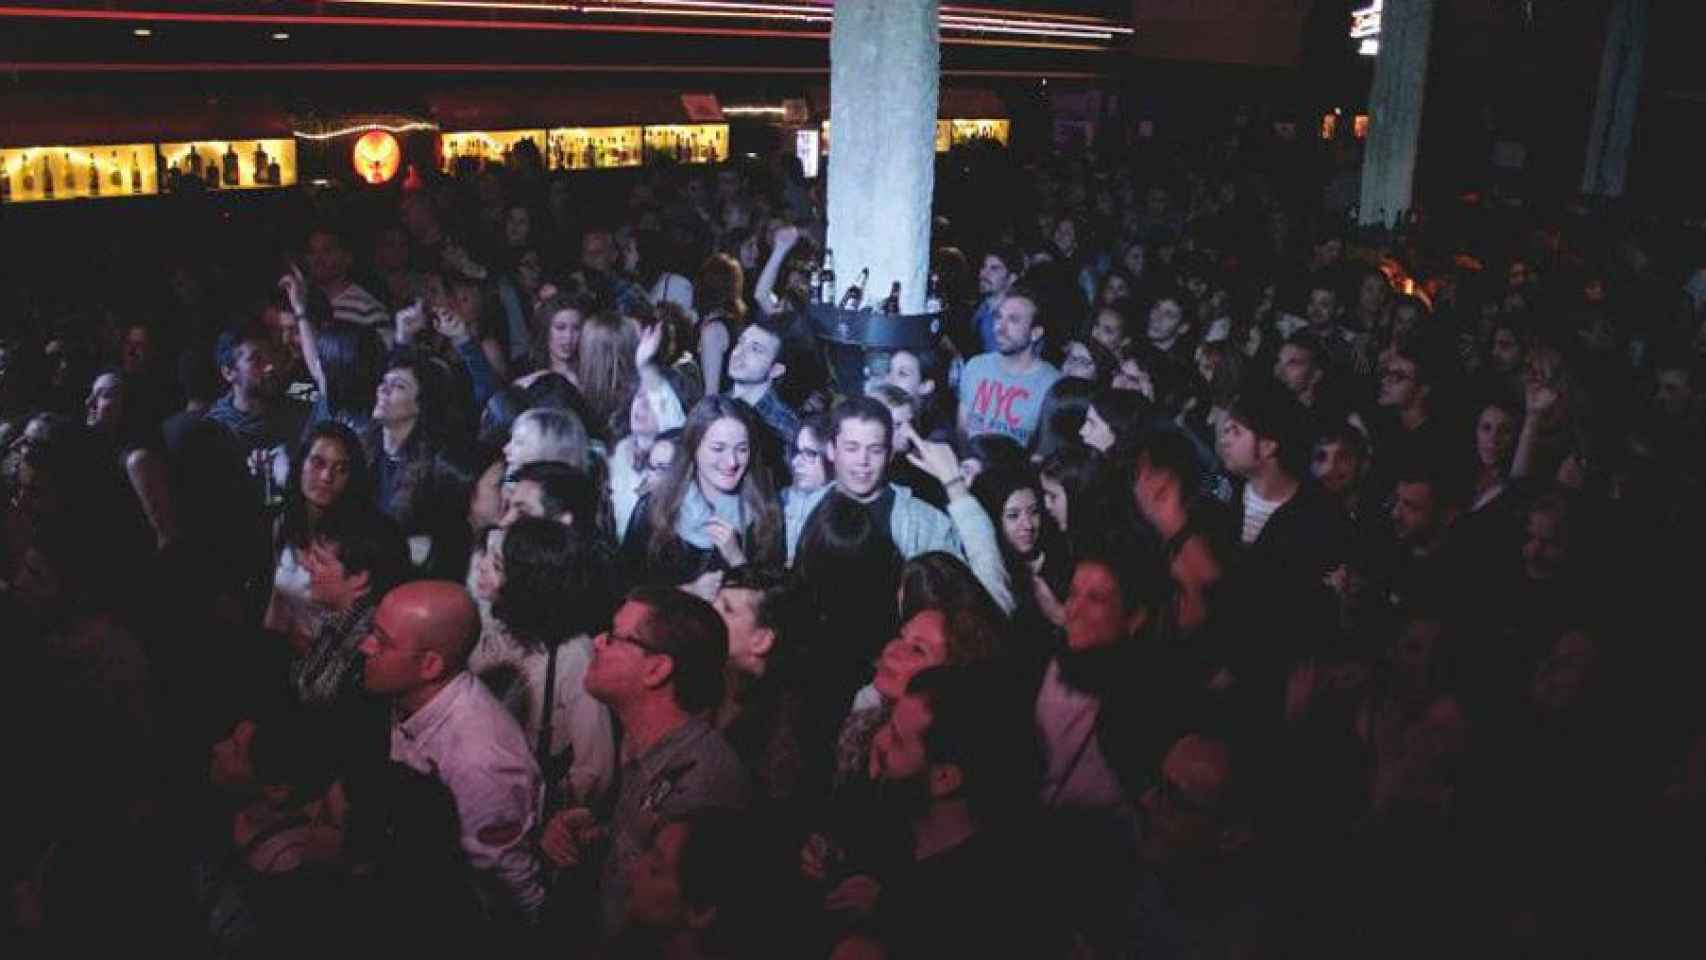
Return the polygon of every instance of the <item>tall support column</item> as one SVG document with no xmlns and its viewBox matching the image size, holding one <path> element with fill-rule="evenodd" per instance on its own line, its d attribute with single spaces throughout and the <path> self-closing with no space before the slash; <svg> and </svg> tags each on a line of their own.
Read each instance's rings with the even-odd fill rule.
<svg viewBox="0 0 1706 960">
<path fill-rule="evenodd" d="M 1369 103 L 1369 130 L 1366 141 L 1361 186 L 1359 222 L 1369 225 L 1383 219 L 1389 224 L 1398 212 L 1412 207 L 1412 195 L 1435 0 L 1384 0 L 1379 45 Z"/>
<path fill-rule="evenodd" d="M 880 303 L 896 280 L 902 284 L 901 312 L 907 314 L 921 313 L 927 291 L 934 180 L 934 149 L 939 90 L 938 0 L 838 0 L 834 8 L 830 48 L 831 74 L 831 151 L 828 198 L 828 246 L 834 253 L 837 276 L 844 286 L 854 281 L 864 268 L 870 271 L 865 303 Z"/>
<path fill-rule="evenodd" d="M 1637 111 L 1647 32 L 1649 0 L 1616 0 L 1607 15 L 1604 45 L 1594 112 L 1589 134 L 1581 189 L 1585 194 L 1617 198 L 1624 192 L 1633 125 Z"/>
</svg>

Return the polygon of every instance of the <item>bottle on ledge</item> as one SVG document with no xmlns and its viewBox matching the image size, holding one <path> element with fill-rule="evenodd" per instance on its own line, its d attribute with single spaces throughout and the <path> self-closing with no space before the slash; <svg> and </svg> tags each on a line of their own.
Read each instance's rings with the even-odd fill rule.
<svg viewBox="0 0 1706 960">
<path fill-rule="evenodd" d="M 3 160 L 0 160 L 0 202 L 10 201 L 12 192 L 12 185 L 11 174 Z"/>
<path fill-rule="evenodd" d="M 226 186 L 240 186 L 240 162 L 239 157 L 235 150 L 234 145 L 228 144 L 227 150 L 222 158 L 222 179 Z"/>
<path fill-rule="evenodd" d="M 268 155 L 263 145 L 258 140 L 252 157 L 253 171 L 253 180 L 257 185 L 267 183 L 269 160 Z"/>
<path fill-rule="evenodd" d="M 55 195 L 55 187 L 50 159 L 45 152 L 41 159 L 41 165 L 43 185 L 43 196 L 48 199 L 53 199 Z"/>
<path fill-rule="evenodd" d="M 137 153 L 133 151 L 131 162 L 131 172 L 130 177 L 131 193 L 136 194 L 141 193 L 143 181 L 142 170 Z"/>
<path fill-rule="evenodd" d="M 817 284 L 815 290 L 815 299 L 818 304 L 829 306 L 835 303 L 835 289 L 836 281 L 833 263 L 833 253 L 831 249 L 825 248 L 821 266 L 817 278 Z"/>
<path fill-rule="evenodd" d="M 116 194 L 122 191 L 124 179 L 117 151 L 111 151 L 109 165 L 109 185 Z"/>
<path fill-rule="evenodd" d="M 880 310 L 884 315 L 898 315 L 900 311 L 900 299 L 901 285 L 899 281 L 895 281 L 892 285 L 889 294 L 881 303 Z"/>
<path fill-rule="evenodd" d="M 869 278 L 869 268 L 867 267 L 862 270 L 854 284 L 847 288 L 839 303 L 839 308 L 843 310 L 859 310 L 863 303 L 864 288 Z"/>
<path fill-rule="evenodd" d="M 88 180 L 88 194 L 94 196 L 101 194 L 101 182 L 96 161 L 92 152 L 89 157 L 87 174 Z"/>
</svg>

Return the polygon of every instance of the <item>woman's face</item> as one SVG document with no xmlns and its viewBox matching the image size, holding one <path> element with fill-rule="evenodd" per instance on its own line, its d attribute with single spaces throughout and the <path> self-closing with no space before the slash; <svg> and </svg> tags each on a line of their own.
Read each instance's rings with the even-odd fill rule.
<svg viewBox="0 0 1706 960">
<path fill-rule="evenodd" d="M 330 507 L 342 496 L 348 485 L 352 463 L 350 451 L 340 442 L 329 437 L 318 437 L 312 442 L 301 468 L 300 482 L 304 500 L 315 507 L 323 510 Z"/>
<path fill-rule="evenodd" d="M 676 445 L 674 441 L 661 440 L 654 443 L 648 452 L 644 474 L 641 479 L 638 491 L 642 496 L 657 486 L 672 467 L 676 453 Z"/>
<path fill-rule="evenodd" d="M 629 419 L 630 431 L 638 439 L 656 436 L 658 430 L 657 416 L 642 391 L 637 391 L 630 407 Z"/>
<path fill-rule="evenodd" d="M 579 312 L 574 310 L 560 310 L 552 315 L 547 336 L 547 347 L 550 360 L 553 365 L 571 365 L 577 358 L 582 322 L 582 318 Z"/>
<path fill-rule="evenodd" d="M 1076 252 L 1076 227 L 1073 221 L 1069 219 L 1063 219 L 1055 226 L 1052 236 L 1056 248 L 1064 255 L 1070 257 Z"/>
<path fill-rule="evenodd" d="M 1485 467 L 1501 467 L 1508 462 L 1514 448 L 1515 436 L 1515 422 L 1511 414 L 1502 408 L 1490 405 L 1481 412 L 1476 424 L 1476 449 L 1480 463 Z"/>
<path fill-rule="evenodd" d="M 116 428 L 123 416 L 123 401 L 122 390 L 117 377 L 111 374 L 103 374 L 95 379 L 86 403 L 86 425 L 92 428 L 107 430 Z"/>
<path fill-rule="evenodd" d="M 1039 478 L 1043 494 L 1043 506 L 1058 528 L 1063 532 L 1068 530 L 1069 508 L 1069 499 L 1064 487 L 1057 479 L 1044 475 Z"/>
<path fill-rule="evenodd" d="M 1141 277 L 1143 272 L 1146 257 L 1144 247 L 1137 245 L 1133 245 L 1127 249 L 1122 259 L 1122 266 L 1134 276 Z"/>
<path fill-rule="evenodd" d="M 533 417 L 521 417 L 513 425 L 510 439 L 503 449 L 507 469 L 512 472 L 524 465 L 544 459 L 544 437 Z"/>
<path fill-rule="evenodd" d="M 1035 491 L 1028 489 L 1020 489 L 1009 495 L 1002 509 L 1001 522 L 1003 534 L 1009 545 L 1019 556 L 1028 558 L 1033 555 L 1040 539 L 1042 508 Z"/>
<path fill-rule="evenodd" d="M 1093 382 L 1096 374 L 1095 364 L 1089 349 L 1083 342 L 1075 340 L 1068 343 L 1064 353 L 1061 371 L 1064 376 Z"/>
<path fill-rule="evenodd" d="M 1090 447 L 1104 453 L 1112 449 L 1116 441 L 1116 435 L 1093 405 L 1088 408 L 1085 419 L 1080 431 L 1080 438 Z"/>
<path fill-rule="evenodd" d="M 802 492 L 809 492 L 825 486 L 828 481 L 824 444 L 809 427 L 802 427 L 797 436 L 791 459 L 793 482 L 796 489 Z"/>
<path fill-rule="evenodd" d="M 504 582 L 503 550 L 505 531 L 500 528 L 488 532 L 484 551 L 481 554 L 476 567 L 474 590 L 476 598 L 489 603 L 495 600 Z"/>
<path fill-rule="evenodd" d="M 887 375 L 883 381 L 902 389 L 915 398 L 919 396 L 924 382 L 918 357 L 909 351 L 899 351 L 892 355 Z"/>
<path fill-rule="evenodd" d="M 1520 341 L 1514 331 L 1507 328 L 1501 328 L 1495 331 L 1491 344 L 1490 356 L 1494 370 L 1500 373 L 1509 373 L 1517 369 L 1522 358 L 1522 349 Z"/>
<path fill-rule="evenodd" d="M 514 207 L 509 210 L 504 223 L 505 238 L 508 245 L 513 248 L 523 246 L 529 242 L 531 233 L 531 218 L 527 209 L 520 207 Z"/>
<path fill-rule="evenodd" d="M 899 635 L 884 646 L 878 661 L 873 683 L 880 695 L 892 702 L 904 693 L 913 676 L 925 669 L 941 665 L 947 661 L 947 620 L 940 611 L 928 609 L 916 614 L 901 627 Z"/>
<path fill-rule="evenodd" d="M 695 453 L 695 464 L 697 477 L 704 490 L 730 494 L 737 492 L 747 469 L 751 455 L 747 430 L 740 421 L 728 417 L 714 422 L 706 432 Z"/>
<path fill-rule="evenodd" d="M 405 368 L 396 368 L 386 372 L 377 389 L 377 400 L 372 417 L 381 424 L 411 419 L 419 416 L 419 398 L 420 386 L 412 371 Z"/>
<path fill-rule="evenodd" d="M 1131 289 L 1124 277 L 1117 274 L 1110 274 L 1103 287 L 1103 293 L 1100 305 L 1106 306 L 1131 296 Z"/>
</svg>

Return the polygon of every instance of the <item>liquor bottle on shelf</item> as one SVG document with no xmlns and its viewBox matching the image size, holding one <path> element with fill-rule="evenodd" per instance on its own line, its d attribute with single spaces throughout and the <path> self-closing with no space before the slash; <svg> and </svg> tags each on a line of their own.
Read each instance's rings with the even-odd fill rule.
<svg viewBox="0 0 1706 960">
<path fill-rule="evenodd" d="M 12 180 L 10 171 L 6 166 L 3 159 L 0 159 L 0 202 L 5 202 L 10 201 L 12 193 Z"/>
<path fill-rule="evenodd" d="M 123 175 L 116 149 L 110 153 L 108 183 L 114 193 L 122 192 L 123 186 Z"/>
<path fill-rule="evenodd" d="M 195 144 L 191 144 L 185 162 L 185 172 L 198 179 L 202 177 L 202 158 Z"/>
<path fill-rule="evenodd" d="M 239 157 L 235 150 L 233 145 L 229 144 L 223 157 L 222 172 L 222 180 L 228 186 L 239 186 L 241 182 L 239 163 Z"/>
<path fill-rule="evenodd" d="M 256 185 L 268 183 L 267 173 L 270 160 L 263 144 L 257 141 L 252 157 L 253 171 L 252 179 Z"/>
<path fill-rule="evenodd" d="M 598 166 L 599 154 L 595 141 L 589 137 L 585 149 L 583 157 L 583 168 L 588 169 Z"/>
<path fill-rule="evenodd" d="M 841 310 L 859 310 L 863 303 L 864 288 L 869 278 L 869 268 L 867 267 L 862 270 L 854 284 L 848 287 L 842 296 L 838 305 Z"/>
<path fill-rule="evenodd" d="M 77 192 L 76 174 L 68 152 L 62 154 L 63 160 L 61 181 L 66 197 L 75 196 Z"/>
<path fill-rule="evenodd" d="M 817 277 L 816 302 L 822 305 L 834 305 L 836 298 L 836 281 L 833 262 L 833 251 L 826 248 L 822 259 L 822 263 Z"/>
<path fill-rule="evenodd" d="M 24 195 L 33 196 L 36 191 L 36 182 L 32 163 L 27 155 L 19 160 L 22 173 L 22 186 Z"/>
<path fill-rule="evenodd" d="M 87 174 L 89 195 L 94 196 L 101 194 L 101 181 L 96 161 L 92 152 L 89 158 Z"/>
<path fill-rule="evenodd" d="M 901 285 L 899 281 L 895 281 L 892 285 L 889 294 L 881 303 L 880 310 L 884 315 L 898 315 L 900 311 L 900 299 Z"/>
<path fill-rule="evenodd" d="M 137 153 L 133 150 L 131 161 L 131 171 L 130 178 L 131 192 L 134 194 L 141 194 L 143 182 L 142 170 Z"/>
<path fill-rule="evenodd" d="M 282 185 L 282 171 L 278 158 L 270 158 L 267 168 L 267 182 L 273 186 L 278 186 Z"/>
<path fill-rule="evenodd" d="M 45 152 L 41 158 L 41 167 L 43 187 L 43 197 L 52 200 L 55 196 L 55 186 L 50 158 Z"/>
<path fill-rule="evenodd" d="M 204 165 L 204 173 L 207 186 L 212 189 L 217 189 L 222 185 L 220 164 L 216 154 L 211 153 Z"/>
</svg>

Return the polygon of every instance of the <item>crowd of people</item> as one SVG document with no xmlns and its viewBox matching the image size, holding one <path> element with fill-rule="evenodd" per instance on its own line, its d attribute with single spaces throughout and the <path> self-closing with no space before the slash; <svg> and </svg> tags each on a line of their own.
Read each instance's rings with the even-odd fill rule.
<svg viewBox="0 0 1706 960">
<path fill-rule="evenodd" d="M 812 334 L 826 190 L 785 157 L 701 169 L 656 163 L 599 196 L 529 156 L 383 194 L 321 195 L 265 248 L 163 249 L 152 287 L 15 288 L 0 333 L 1 620 L 12 652 L 3 702 L 16 751 L 1 843 L 16 943 L 53 956 L 127 940 L 218 958 L 536 947 L 578 957 L 1089 957 L 1656 955 L 1698 943 L 1682 901 L 1706 862 L 1706 738 L 1689 582 L 1706 470 L 1706 243 L 1670 222 L 1465 194 L 1367 230 L 1325 209 L 1320 182 L 1243 126 L 1200 143 L 1022 162 L 984 144 L 946 156 L 939 175 L 932 268 L 945 322 L 928 348 L 871 353 L 852 379 Z"/>
</svg>

